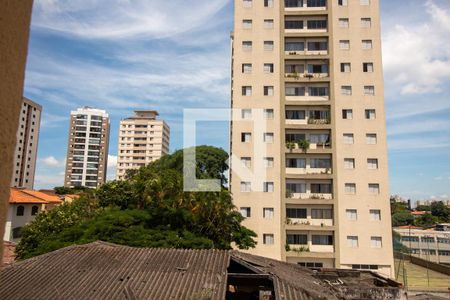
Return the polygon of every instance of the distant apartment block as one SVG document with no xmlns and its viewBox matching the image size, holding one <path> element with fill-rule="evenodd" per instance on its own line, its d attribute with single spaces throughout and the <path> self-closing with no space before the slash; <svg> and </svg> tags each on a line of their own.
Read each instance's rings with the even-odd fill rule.
<svg viewBox="0 0 450 300">
<path fill-rule="evenodd" d="M 370 269 L 390 276 L 394 276 L 389 197 L 387 153 L 381 52 L 379 0 L 234 0 L 234 27 L 232 38 L 232 108 L 243 111 L 238 114 L 241 120 L 234 118 L 231 127 L 231 154 L 239 160 L 231 166 L 231 190 L 235 204 L 246 218 L 243 224 L 258 233 L 258 244 L 250 253 L 313 267 L 360 269 Z M 265 120 L 266 128 L 256 128 L 251 121 L 260 116 Z M 245 174 L 256 173 L 266 171 L 265 182 Z M 264 158 L 254 153 L 265 148 Z M 237 172 L 245 168 L 250 172 Z"/>
<path fill-rule="evenodd" d="M 69 187 L 77 187 L 81 186 L 93 188 L 97 188 L 106 181 L 110 126 L 109 115 L 103 110 L 87 107 L 83 107 L 71 112 L 68 145 L 64 186 Z"/>
<path fill-rule="evenodd" d="M 121 120 L 119 132 L 117 171 L 117 180 L 124 180 L 127 170 L 137 169 L 150 163 L 158 159 L 162 156 L 169 153 L 170 129 L 168 125 L 162 120 L 157 120 L 158 112 L 151 110 L 136 110 L 134 116 Z"/>
<path fill-rule="evenodd" d="M 33 189 L 34 183 L 36 164 L 38 145 L 42 107 L 38 104 L 24 97 L 19 120 L 19 126 L 17 132 L 17 138 L 16 147 L 14 155 L 14 159 L 13 174 L 11 184 L 12 187 L 17 187 L 22 188 Z"/>
</svg>

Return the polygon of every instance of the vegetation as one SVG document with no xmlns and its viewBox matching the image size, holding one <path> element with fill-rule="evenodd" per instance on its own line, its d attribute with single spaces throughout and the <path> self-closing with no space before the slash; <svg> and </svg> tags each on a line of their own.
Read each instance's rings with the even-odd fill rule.
<svg viewBox="0 0 450 300">
<path fill-rule="evenodd" d="M 99 240 L 137 247 L 194 248 L 194 249 L 207 248 L 229 249 L 233 243 L 242 250 L 255 246 L 255 233 L 241 225 L 243 218 L 233 205 L 230 192 L 223 186 L 220 192 L 183 192 L 183 151 L 180 150 L 136 171 L 127 174 L 127 180 L 108 182 L 92 193 L 84 195 L 70 204 L 64 204 L 38 216 L 35 221 L 23 228 L 23 236 L 17 248 L 17 257 L 23 259 L 75 244 L 82 244 Z M 221 149 L 207 146 L 196 147 L 196 178 L 208 179 L 220 179 L 223 185 L 227 182 L 223 173 L 227 170 L 226 161 L 228 157 L 227 153 Z"/>
</svg>

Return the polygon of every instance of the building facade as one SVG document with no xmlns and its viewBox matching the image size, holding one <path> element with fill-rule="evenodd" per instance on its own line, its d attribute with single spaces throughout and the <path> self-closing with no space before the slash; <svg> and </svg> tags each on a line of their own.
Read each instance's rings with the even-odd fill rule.
<svg viewBox="0 0 450 300">
<path fill-rule="evenodd" d="M 71 112 L 67 156 L 64 186 L 69 187 L 78 187 L 82 186 L 92 188 L 97 188 L 106 181 L 110 126 L 109 115 L 103 110 L 87 107 L 83 107 Z"/>
<path fill-rule="evenodd" d="M 24 97 L 20 113 L 19 124 L 17 131 L 17 139 L 14 156 L 13 167 L 13 173 L 11 181 L 11 186 L 14 187 L 33 189 L 36 165 L 41 116 L 42 110 L 42 106 Z"/>
<path fill-rule="evenodd" d="M 400 242 L 409 249 L 412 255 L 430 261 L 450 266 L 450 224 L 439 224 L 435 230 L 424 230 L 420 228 L 408 228 L 406 225 L 405 228 L 394 228 L 394 231 L 400 235 Z"/>
<path fill-rule="evenodd" d="M 124 179 L 127 170 L 137 169 L 150 163 L 158 159 L 162 156 L 169 153 L 170 129 L 168 125 L 162 120 L 157 120 L 158 112 L 151 110 L 136 110 L 134 116 L 121 120 L 119 132 L 117 171 L 116 179 L 120 180 Z"/>
<path fill-rule="evenodd" d="M 231 128 L 231 189 L 235 204 L 246 218 L 243 224 L 258 233 L 258 244 L 251 253 L 314 267 L 327 267 L 374 270 L 389 276 L 394 276 L 389 198 L 387 153 L 381 51 L 379 0 L 235 0 L 234 29 L 232 36 L 232 105 L 234 116 Z M 256 126 L 255 118 L 263 119 L 264 126 Z M 250 174 L 265 173 L 263 181 Z M 265 153 L 258 157 L 255 153 L 263 148 Z"/>
</svg>

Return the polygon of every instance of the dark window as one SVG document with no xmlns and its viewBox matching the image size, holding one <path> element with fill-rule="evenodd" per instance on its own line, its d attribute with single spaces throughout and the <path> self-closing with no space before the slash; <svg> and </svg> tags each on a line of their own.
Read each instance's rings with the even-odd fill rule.
<svg viewBox="0 0 450 300">
<path fill-rule="evenodd" d="M 285 0 L 285 7 L 302 7 L 303 5 L 303 0 Z"/>
<path fill-rule="evenodd" d="M 308 42 L 308 50 L 311 51 L 322 51 L 327 50 L 327 42 Z"/>
<path fill-rule="evenodd" d="M 285 51 L 304 51 L 305 42 L 285 42 Z"/>
<path fill-rule="evenodd" d="M 326 5 L 326 0 L 307 0 L 307 7 L 325 7 Z"/>
<path fill-rule="evenodd" d="M 12 234 L 14 239 L 19 238 L 21 237 L 22 233 L 22 227 L 17 227 L 12 230 Z"/>
<path fill-rule="evenodd" d="M 37 215 L 39 211 L 39 207 L 37 206 L 33 206 L 32 209 L 31 214 L 32 216 Z"/>
<path fill-rule="evenodd" d="M 304 27 L 304 22 L 300 20 L 286 20 L 285 23 L 285 29 L 303 29 Z"/>
<path fill-rule="evenodd" d="M 307 23 L 308 29 L 326 29 L 327 27 L 327 21 L 325 20 L 308 20 Z"/>
<path fill-rule="evenodd" d="M 311 184 L 311 192 L 314 193 L 331 193 L 331 184 Z"/>
<path fill-rule="evenodd" d="M 312 235 L 312 244 L 315 245 L 333 245 L 333 236 L 329 235 Z"/>
<path fill-rule="evenodd" d="M 297 234 L 288 234 L 287 237 L 287 243 L 293 245 L 306 245 L 307 243 L 307 235 Z"/>
<path fill-rule="evenodd" d="M 286 208 L 286 214 L 287 218 L 297 218 L 306 219 L 307 217 L 307 211 L 306 209 L 292 208 Z"/>
<path fill-rule="evenodd" d="M 23 216 L 24 214 L 24 210 L 25 210 L 24 206 L 21 205 L 17 207 L 16 215 L 19 216 Z"/>
</svg>

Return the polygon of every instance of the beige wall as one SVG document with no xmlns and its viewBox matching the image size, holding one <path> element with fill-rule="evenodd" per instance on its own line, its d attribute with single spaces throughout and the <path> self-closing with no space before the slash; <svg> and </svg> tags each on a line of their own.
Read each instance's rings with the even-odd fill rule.
<svg viewBox="0 0 450 300">
<path fill-rule="evenodd" d="M 38 207 L 38 214 L 46 207 L 42 204 L 32 204 L 26 203 L 24 204 L 9 204 L 7 216 L 5 232 L 3 240 L 8 241 L 14 242 L 18 242 L 21 238 L 13 238 L 13 230 L 16 228 L 21 228 L 35 219 L 36 215 L 31 214 L 33 205 Z M 24 212 L 23 216 L 17 216 L 17 210 L 18 206 L 24 206 Z"/>
<path fill-rule="evenodd" d="M 0 111 L 0 165 L 2 166 L 0 180 L 0 236 L 3 236 L 4 232 L 5 219 L 12 173 L 14 148 L 16 144 L 16 133 L 19 119 L 20 107 L 22 101 L 25 67 L 28 48 L 28 42 L 32 5 L 32 0 L 24 0 L 20 1 L 12 0 L 1 0 L 0 5 L 0 66 L 1 64 L 0 73 L 0 104 L 2 108 Z M 2 257 L 3 243 L 0 246 L 0 257 Z"/>
</svg>

